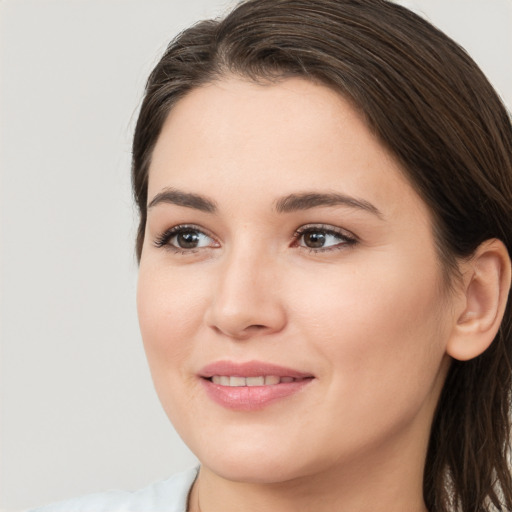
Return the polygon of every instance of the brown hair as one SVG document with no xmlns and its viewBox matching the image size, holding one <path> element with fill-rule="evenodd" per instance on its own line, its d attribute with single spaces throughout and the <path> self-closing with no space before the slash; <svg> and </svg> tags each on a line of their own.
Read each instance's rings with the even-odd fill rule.
<svg viewBox="0 0 512 512">
<path fill-rule="evenodd" d="M 165 119 L 175 103 L 192 89 L 234 73 L 255 81 L 277 80 L 289 76 L 300 76 L 326 85 L 348 98 L 364 116 L 370 128 L 402 164 L 408 179 L 432 211 L 438 249 L 448 280 L 455 275 L 457 258 L 470 256 L 483 240 L 500 238 L 512 254 L 512 128 L 509 115 L 483 73 L 461 47 L 424 20 L 408 10 L 387 0 L 250 0 L 241 3 L 223 19 L 200 22 L 177 36 L 149 77 L 134 136 L 132 173 L 134 194 L 140 213 L 136 255 L 140 258 L 145 233 L 148 173 L 152 152 Z M 490 348 L 478 358 L 465 362 L 453 361 L 433 421 L 424 475 L 424 499 L 429 510 L 439 512 L 454 510 L 469 512 L 512 510 L 512 480 L 508 464 L 512 376 L 512 314 L 510 300 L 500 330 Z"/>
</svg>

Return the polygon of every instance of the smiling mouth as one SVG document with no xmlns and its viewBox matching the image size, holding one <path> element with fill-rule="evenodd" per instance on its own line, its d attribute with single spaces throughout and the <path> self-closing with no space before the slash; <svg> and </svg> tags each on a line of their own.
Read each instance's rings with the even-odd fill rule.
<svg viewBox="0 0 512 512">
<path fill-rule="evenodd" d="M 290 383 L 305 380 L 305 378 L 296 378 L 288 376 L 283 377 L 272 375 L 246 377 L 236 376 L 215 375 L 206 380 L 208 380 L 214 384 L 224 386 L 237 387 L 271 386 L 286 383 Z"/>
<path fill-rule="evenodd" d="M 229 361 L 218 361 L 203 368 L 199 373 L 199 377 L 207 396 L 214 402 L 223 407 L 234 411 L 247 412 L 262 410 L 278 401 L 287 400 L 305 389 L 309 388 L 309 384 L 315 380 L 315 376 L 311 374 L 265 362 L 255 361 L 240 363 Z"/>
</svg>

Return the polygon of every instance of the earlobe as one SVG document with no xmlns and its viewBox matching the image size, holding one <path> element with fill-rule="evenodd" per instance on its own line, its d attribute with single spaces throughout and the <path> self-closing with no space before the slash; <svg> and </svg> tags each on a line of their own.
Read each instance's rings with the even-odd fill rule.
<svg viewBox="0 0 512 512">
<path fill-rule="evenodd" d="M 499 329 L 504 313 L 511 284 L 511 263 L 509 254 L 505 246 L 500 240 L 492 239 L 484 242 L 479 246 L 470 260 L 463 265 L 463 308 L 457 315 L 455 324 L 450 338 L 447 345 L 447 353 L 452 357 L 461 361 L 473 359 L 485 351 L 493 341 Z"/>
</svg>

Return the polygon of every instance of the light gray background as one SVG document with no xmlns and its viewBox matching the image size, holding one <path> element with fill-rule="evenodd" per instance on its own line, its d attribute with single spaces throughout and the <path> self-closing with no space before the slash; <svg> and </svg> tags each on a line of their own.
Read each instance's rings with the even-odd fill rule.
<svg viewBox="0 0 512 512">
<path fill-rule="evenodd" d="M 170 426 L 153 391 L 138 331 L 135 304 L 136 268 L 133 247 L 136 219 L 129 188 L 130 139 L 146 76 L 172 36 L 193 22 L 225 11 L 235 1 L 207 0 L 0 0 L 0 166 L 0 216 L 1 425 L 0 506 L 4 510 L 15 510 L 89 492 L 113 488 L 134 489 L 196 463 Z M 468 49 L 490 78 L 510 107 L 512 100 L 512 0 L 419 0 L 402 2 L 419 10 Z"/>
</svg>

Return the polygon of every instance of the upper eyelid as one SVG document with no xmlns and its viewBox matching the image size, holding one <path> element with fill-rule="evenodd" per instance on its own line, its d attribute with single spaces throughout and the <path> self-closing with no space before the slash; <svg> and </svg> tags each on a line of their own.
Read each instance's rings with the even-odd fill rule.
<svg viewBox="0 0 512 512">
<path fill-rule="evenodd" d="M 300 227 L 296 230 L 292 239 L 292 246 L 314 253 L 326 253 L 339 250 L 342 250 L 360 243 L 359 237 L 349 230 L 337 226 L 322 224 L 307 224 Z M 321 231 L 329 235 L 337 237 L 340 241 L 339 243 L 333 245 L 329 245 L 317 248 L 308 247 L 300 243 L 302 237 L 310 231 Z"/>
<path fill-rule="evenodd" d="M 168 244 L 169 240 L 180 232 L 180 230 L 186 230 L 188 229 L 197 231 L 212 239 L 215 243 L 220 243 L 220 239 L 209 230 L 199 225 L 190 223 L 185 223 L 181 224 L 178 224 L 162 231 L 159 235 L 155 237 L 154 242 L 157 247 L 160 247 Z M 296 229 L 291 236 L 292 240 L 296 240 L 305 233 L 310 230 L 315 230 L 322 231 L 336 235 L 356 241 L 359 238 L 352 232 L 342 227 L 321 223 L 309 223 L 300 226 Z"/>
<path fill-rule="evenodd" d="M 190 230 L 197 231 L 213 239 L 217 238 L 209 231 L 209 230 L 199 225 L 195 224 L 189 224 L 185 223 L 176 225 L 164 230 L 164 233 L 177 233 L 181 230 Z"/>
<path fill-rule="evenodd" d="M 184 230 L 191 230 L 199 232 L 211 239 L 217 243 L 219 242 L 216 237 L 203 227 L 193 224 L 178 224 L 162 231 L 161 233 L 154 238 L 154 243 L 157 247 L 161 247 L 169 245 L 169 241 L 181 231 Z"/>
<path fill-rule="evenodd" d="M 338 227 L 333 225 L 323 224 L 313 224 L 306 224 L 301 226 L 295 230 L 295 236 L 303 233 L 309 230 L 313 230 L 324 231 L 330 233 L 336 234 L 356 239 L 359 239 L 353 232 L 344 228 Z"/>
<path fill-rule="evenodd" d="M 355 234 L 344 228 L 338 227 L 333 225 L 325 224 L 308 223 L 300 226 L 293 233 L 294 236 L 308 230 L 312 230 L 316 229 L 320 231 L 324 231 L 343 235 L 345 234 L 352 237 L 357 238 Z M 178 232 L 180 230 L 187 230 L 185 229 L 195 230 L 202 233 L 211 238 L 216 239 L 218 238 L 209 230 L 197 224 L 192 224 L 185 223 L 176 225 L 164 230 L 161 234 L 166 234 Z"/>
</svg>

